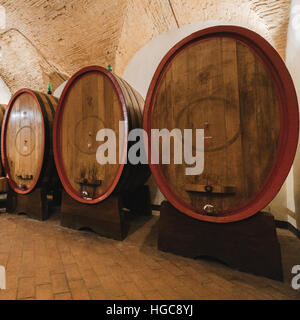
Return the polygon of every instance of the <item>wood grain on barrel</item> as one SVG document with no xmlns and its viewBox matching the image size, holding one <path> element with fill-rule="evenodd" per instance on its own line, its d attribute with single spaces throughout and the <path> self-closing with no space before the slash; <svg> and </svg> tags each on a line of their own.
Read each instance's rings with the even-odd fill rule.
<svg viewBox="0 0 300 320">
<path fill-rule="evenodd" d="M 99 73 L 90 73 L 85 76 L 78 79 L 69 94 L 65 102 L 64 112 L 61 127 L 62 132 L 61 136 L 62 154 L 66 176 L 75 190 L 81 193 L 84 183 L 86 190 L 92 198 L 96 195 L 105 191 L 111 184 L 118 168 L 118 164 L 108 164 L 101 166 L 96 161 L 96 153 L 98 148 L 102 143 L 96 141 L 96 136 L 98 131 L 105 128 L 111 129 L 116 133 L 117 143 L 116 155 L 118 160 L 119 152 L 118 144 L 119 134 L 119 122 L 122 118 L 121 110 L 118 105 L 118 99 L 113 87 L 108 78 L 104 77 Z"/>
<path fill-rule="evenodd" d="M 16 192 L 25 194 L 31 192 L 43 176 L 43 183 L 49 184 L 55 175 L 55 170 L 53 158 L 52 141 L 52 131 L 55 112 L 58 100 L 54 97 L 27 89 L 22 89 L 16 93 L 10 102 L 5 121 L 3 125 L 2 148 L 2 157 L 6 173 L 9 177 L 9 181 L 11 185 Z"/>
<path fill-rule="evenodd" d="M 33 96 L 27 93 L 23 93 L 14 104 L 10 114 L 10 120 L 7 127 L 6 138 L 6 143 L 7 147 L 6 151 L 7 155 L 7 159 L 11 176 L 18 185 L 26 186 L 27 189 L 31 187 L 35 180 L 41 167 L 41 162 L 43 158 L 44 130 L 42 120 L 42 116 L 37 103 Z"/>
<path fill-rule="evenodd" d="M 142 121 L 144 102 L 140 95 L 123 80 L 101 67 L 93 66 L 82 69 L 70 79 L 62 95 L 55 123 L 54 151 L 56 163 L 61 180 L 68 194 L 76 200 L 83 203 L 98 203 L 107 198 L 111 193 L 134 189 L 144 183 L 149 175 L 149 169 L 139 165 L 134 167 L 129 164 L 123 166 L 119 159 L 121 155 L 126 161 L 127 155 L 128 132 L 132 129 L 142 127 Z M 112 151 L 116 151 L 116 164 L 109 163 L 103 164 L 98 163 L 96 156 L 98 148 L 108 141 L 96 141 L 97 133 L 102 129 L 109 129 L 116 133 L 116 146 L 110 145 Z M 119 132 L 120 121 L 124 121 L 125 127 Z"/>
<path fill-rule="evenodd" d="M 171 165 L 161 165 L 162 171 L 171 188 L 178 197 L 200 212 L 206 204 L 214 205 L 217 215 L 223 215 L 228 211 L 240 207 L 260 191 L 273 165 L 276 155 L 280 126 L 280 118 L 277 94 L 271 77 L 260 58 L 246 45 L 240 41 L 229 37 L 213 37 L 208 39 L 197 42 L 181 51 L 170 63 L 158 90 L 153 109 L 152 128 L 171 130 L 175 128 L 184 129 L 205 129 L 205 162 L 204 171 L 201 175 L 187 176 L 184 171 L 189 165 L 174 165 L 172 153 Z M 222 194 L 197 192 L 197 186 L 208 186 L 221 188 L 234 187 L 235 193 L 226 193 Z M 195 155 L 196 142 L 193 134 L 193 146 Z M 190 185 L 196 185 L 193 191 Z"/>
</svg>

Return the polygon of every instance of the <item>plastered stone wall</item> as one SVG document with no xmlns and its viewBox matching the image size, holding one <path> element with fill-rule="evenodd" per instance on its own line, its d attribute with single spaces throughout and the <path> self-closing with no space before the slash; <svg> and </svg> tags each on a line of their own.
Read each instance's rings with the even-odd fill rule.
<svg viewBox="0 0 300 320">
<path fill-rule="evenodd" d="M 277 217 L 280 221 L 287 221 L 300 231 L 300 144 L 299 144 L 294 164 L 286 183 L 282 188 L 279 194 L 269 206 L 267 209 Z M 298 101 L 300 101 L 300 0 L 292 0 L 291 5 L 291 10 L 290 21 L 288 31 L 286 51 L 286 63 L 294 82 L 298 97 Z"/>
<path fill-rule="evenodd" d="M 55 87 L 59 85 L 67 77 L 59 73 L 58 70 L 48 63 L 46 59 L 41 55 L 35 47 L 33 47 L 29 40 L 25 38 L 22 34 L 15 30 L 11 30 L 0 37 L 0 44 L 2 51 L 2 56 L 0 60 L 0 73 L 7 85 L 13 93 L 22 88 L 32 88 L 41 91 L 45 91 L 49 82 Z"/>
<path fill-rule="evenodd" d="M 25 86 L 37 89 L 45 89 L 49 80 L 51 81 L 54 89 L 79 69 L 87 65 L 96 64 L 105 65 L 113 63 L 123 23 L 124 12 L 126 5 L 126 0 L 70 0 L 66 1 L 56 0 L 36 0 L 13 1 L 0 1 L 0 5 L 6 8 L 7 21 L 5 33 L 0 36 L 3 56 L 0 68 L 3 78 L 13 91 Z"/>
<path fill-rule="evenodd" d="M 4 79 L 0 78 L 0 104 L 2 104 L 7 105 L 11 97 L 11 92 L 7 85 L 6 84 L 3 80 Z"/>
</svg>

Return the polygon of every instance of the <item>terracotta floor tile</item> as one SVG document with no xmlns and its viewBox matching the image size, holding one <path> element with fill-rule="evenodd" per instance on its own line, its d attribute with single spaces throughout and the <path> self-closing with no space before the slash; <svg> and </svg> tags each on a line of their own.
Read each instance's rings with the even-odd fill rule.
<svg viewBox="0 0 300 320">
<path fill-rule="evenodd" d="M 128 299 L 133 300 L 143 300 L 145 299 L 145 295 L 142 292 L 135 284 L 136 283 L 129 282 L 124 283 L 120 284 L 120 286 L 125 294 L 128 298 Z"/>
<path fill-rule="evenodd" d="M 64 293 L 55 294 L 55 300 L 72 300 L 72 297 L 70 293 L 68 292 Z"/>
<path fill-rule="evenodd" d="M 107 296 L 102 287 L 95 287 L 97 288 L 92 288 L 88 289 L 89 293 L 90 296 L 92 300 L 107 300 Z"/>
<path fill-rule="evenodd" d="M 26 298 L 35 297 L 35 279 L 31 277 L 32 278 L 20 278 L 18 284 L 18 290 L 17 297 L 18 299 L 22 299 Z"/>
<path fill-rule="evenodd" d="M 82 299 L 108 300 L 129 299 L 147 299 L 151 300 L 170 299 L 203 299 L 210 300 L 233 299 L 261 299 L 265 300 L 276 299 L 280 300 L 289 299 L 300 300 L 300 290 L 296 291 L 291 288 L 291 269 L 293 265 L 300 264 L 300 240 L 287 230 L 277 230 L 282 252 L 282 257 L 285 279 L 284 283 L 240 272 L 232 269 L 217 262 L 204 259 L 190 259 L 157 250 L 157 226 L 158 216 L 143 221 L 143 217 L 136 222 L 135 230 L 122 242 L 104 238 L 90 232 L 75 231 L 60 226 L 59 216 L 51 218 L 47 221 L 43 222 L 36 221 L 23 216 L 0 214 L 0 265 L 6 266 L 6 278 L 7 290 L 0 291 L 0 300 L 9 299 L 57 299 L 61 300 Z"/>
<path fill-rule="evenodd" d="M 73 281 L 69 281 L 69 285 L 73 299 L 74 300 L 90 300 L 90 297 L 87 289 L 85 285 L 83 280 L 71 280 Z"/>
<path fill-rule="evenodd" d="M 95 288 L 99 286 L 100 284 L 100 283 L 99 279 L 97 275 L 93 269 L 82 269 L 84 270 L 80 270 L 80 272 L 87 288 Z"/>
<path fill-rule="evenodd" d="M 45 267 L 38 267 L 37 269 L 36 267 L 35 275 L 36 283 L 37 285 L 50 283 L 51 281 L 50 272 L 49 268 Z"/>
<path fill-rule="evenodd" d="M 17 290 L 16 288 L 12 289 L 8 289 L 8 288 L 5 290 L 0 290 L 0 300 L 16 300 L 17 296 Z"/>
<path fill-rule="evenodd" d="M 109 276 L 105 276 L 99 277 L 100 282 L 102 286 L 107 294 L 109 299 L 112 299 L 121 296 L 125 295 L 125 294 L 117 281 L 110 275 Z"/>
<path fill-rule="evenodd" d="M 73 280 L 77 280 L 82 279 L 82 276 L 77 265 L 78 264 L 72 264 L 70 265 L 66 265 L 65 267 L 65 271 L 68 281 Z"/>
<path fill-rule="evenodd" d="M 54 298 L 52 289 L 52 285 L 50 284 L 44 284 L 36 286 L 36 300 L 53 300 Z"/>
<path fill-rule="evenodd" d="M 69 291 L 68 283 L 67 282 L 66 276 L 64 273 L 60 273 L 58 274 L 53 274 L 51 275 L 51 279 L 53 291 L 54 294 L 60 293 L 64 293 Z"/>
</svg>

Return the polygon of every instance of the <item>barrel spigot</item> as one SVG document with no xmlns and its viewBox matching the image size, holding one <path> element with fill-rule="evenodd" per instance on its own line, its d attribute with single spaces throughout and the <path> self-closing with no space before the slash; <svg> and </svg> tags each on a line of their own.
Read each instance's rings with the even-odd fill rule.
<svg viewBox="0 0 300 320">
<path fill-rule="evenodd" d="M 215 212 L 215 208 L 214 206 L 210 204 L 206 204 L 203 209 L 207 215 L 213 215 Z"/>
<path fill-rule="evenodd" d="M 90 196 L 88 191 L 84 190 L 82 192 L 81 190 L 81 195 L 83 199 L 88 200 L 92 200 L 92 198 Z"/>
<path fill-rule="evenodd" d="M 20 190 L 25 191 L 27 190 L 27 186 L 24 184 L 19 184 L 18 186 Z"/>
</svg>

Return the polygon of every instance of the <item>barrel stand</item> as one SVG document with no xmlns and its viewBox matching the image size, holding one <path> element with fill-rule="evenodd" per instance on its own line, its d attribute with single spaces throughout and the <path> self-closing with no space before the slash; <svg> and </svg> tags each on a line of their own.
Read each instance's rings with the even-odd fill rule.
<svg viewBox="0 0 300 320">
<path fill-rule="evenodd" d="M 125 218 L 128 216 L 128 212 L 124 211 L 124 207 L 129 210 L 131 216 L 143 215 L 150 216 L 152 214 L 151 210 L 149 190 L 147 186 L 143 186 L 134 192 L 130 193 L 124 193 L 110 196 L 109 198 L 97 204 L 92 205 L 80 203 L 71 198 L 64 190 L 62 194 L 61 219 L 61 224 L 62 226 L 78 230 L 83 229 L 90 229 L 102 236 L 122 241 L 127 236 L 129 229 L 129 221 Z"/>
<path fill-rule="evenodd" d="M 159 250 L 165 251 L 191 258 L 204 257 L 211 257 L 223 262 L 230 267 L 246 272 L 269 278 L 276 280 L 283 281 L 283 273 L 282 269 L 280 245 L 278 241 L 276 232 L 275 221 L 271 214 L 261 212 L 250 218 L 239 222 L 225 224 L 209 223 L 191 218 L 183 214 L 176 209 L 168 202 L 163 202 L 161 207 L 159 225 L 159 231 L 158 246 Z"/>
<path fill-rule="evenodd" d="M 7 198 L 7 212 L 12 213 L 21 214 L 25 214 L 31 218 L 38 220 L 43 221 L 48 219 L 53 208 L 54 207 L 59 205 L 61 191 L 57 190 L 49 192 L 45 186 L 40 188 L 35 188 L 30 194 L 24 195 L 18 194 L 11 190 L 9 192 Z"/>
</svg>

